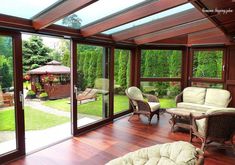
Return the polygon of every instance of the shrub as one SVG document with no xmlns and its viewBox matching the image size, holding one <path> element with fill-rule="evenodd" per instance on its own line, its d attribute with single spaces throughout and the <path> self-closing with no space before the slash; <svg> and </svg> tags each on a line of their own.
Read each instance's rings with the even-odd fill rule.
<svg viewBox="0 0 235 165">
<path fill-rule="evenodd" d="M 29 90 L 27 93 L 27 96 L 35 96 L 36 95 L 34 91 L 33 90 Z"/>
<path fill-rule="evenodd" d="M 44 98 L 49 96 L 48 95 L 46 92 L 42 92 L 39 96 L 40 98 Z"/>
</svg>

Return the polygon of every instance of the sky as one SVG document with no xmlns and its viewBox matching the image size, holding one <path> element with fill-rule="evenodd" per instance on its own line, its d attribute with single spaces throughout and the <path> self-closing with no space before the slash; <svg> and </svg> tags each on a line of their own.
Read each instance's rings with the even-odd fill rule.
<svg viewBox="0 0 235 165">
<path fill-rule="evenodd" d="M 42 38 L 43 39 L 43 43 L 49 47 L 49 48 L 53 49 L 58 48 L 59 44 L 59 40 L 60 42 L 61 38 L 59 38 L 47 36 L 40 35 Z M 22 33 L 22 39 L 24 40 L 28 40 L 32 34 L 26 33 Z"/>
</svg>

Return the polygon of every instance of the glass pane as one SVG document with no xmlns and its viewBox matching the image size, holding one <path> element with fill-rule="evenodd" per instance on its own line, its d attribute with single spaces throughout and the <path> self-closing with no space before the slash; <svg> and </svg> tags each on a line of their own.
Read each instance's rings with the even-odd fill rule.
<svg viewBox="0 0 235 165">
<path fill-rule="evenodd" d="M 194 8 L 192 4 L 188 3 L 188 4 L 183 5 L 167 10 L 150 16 L 140 19 L 136 21 L 131 22 L 117 27 L 103 32 L 101 33 L 107 34 L 111 34 L 119 32 L 123 30 L 125 30 L 129 28 L 132 28 L 136 26 L 151 22 L 161 18 L 169 16 L 177 13 L 182 12 L 189 9 Z"/>
<path fill-rule="evenodd" d="M 181 87 L 180 86 L 180 82 L 141 82 L 141 89 L 144 93 L 151 94 L 157 96 L 160 100 L 160 107 L 163 108 L 171 108 L 176 106 L 175 100 L 175 96 L 179 94 L 180 92 Z"/>
<path fill-rule="evenodd" d="M 146 0 L 100 0 L 78 11 L 71 15 L 60 20 L 55 23 L 56 24 L 69 27 L 76 28 L 76 29 L 86 25 L 103 18 L 107 16 L 111 15 L 126 9 L 130 7 L 145 1 L 148 1 Z"/>
<path fill-rule="evenodd" d="M 32 17 L 45 9 L 58 1 L 59 0 L 45 0 L 41 1 L 31 0 L 1 0 L 0 11 L 1 14 L 4 14 L 19 17 L 25 18 L 27 19 L 32 18 Z"/>
<path fill-rule="evenodd" d="M 129 100 L 125 94 L 125 90 L 130 84 L 130 52 L 129 50 L 115 49 L 114 62 L 114 82 L 115 80 L 114 89 L 114 94 L 115 92 L 114 99 L 114 113 L 118 113 L 129 109 Z"/>
<path fill-rule="evenodd" d="M 210 88 L 214 88 L 223 89 L 223 84 L 213 83 L 198 82 L 192 82 L 191 86 L 197 87 Z"/>
<path fill-rule="evenodd" d="M 211 50 L 206 51 L 194 51 L 193 58 L 193 77 L 196 78 L 215 78 L 220 79 L 222 78 L 222 74 L 223 56 L 223 51 L 217 50 Z"/>
<path fill-rule="evenodd" d="M 141 77 L 163 77 L 174 78 L 181 77 L 182 54 L 182 51 L 178 50 L 142 50 L 141 61 Z"/>
<path fill-rule="evenodd" d="M 14 106 L 14 94 L 13 63 L 12 38 L 11 37 L 0 36 L 0 155 L 4 154 L 8 152 L 16 149 L 16 128 L 15 121 L 16 119 L 15 114 L 16 112 Z"/>
<path fill-rule="evenodd" d="M 23 41 L 23 73 L 24 71 L 23 83 L 25 99 L 24 104 L 25 125 L 26 147 L 26 153 L 31 152 L 54 143 L 65 139 L 71 136 L 70 121 L 70 44 L 69 40 L 37 35 L 24 34 L 22 35 Z"/>
<path fill-rule="evenodd" d="M 77 72 L 78 80 L 76 85 L 78 89 L 77 99 L 78 105 L 78 127 L 80 127 L 88 124 L 93 123 L 104 118 L 108 117 L 109 107 L 108 108 L 109 102 L 109 89 L 108 66 L 109 61 L 108 56 L 105 52 L 103 47 L 80 44 L 77 46 L 78 50 L 78 64 L 77 68 L 78 68 Z"/>
</svg>

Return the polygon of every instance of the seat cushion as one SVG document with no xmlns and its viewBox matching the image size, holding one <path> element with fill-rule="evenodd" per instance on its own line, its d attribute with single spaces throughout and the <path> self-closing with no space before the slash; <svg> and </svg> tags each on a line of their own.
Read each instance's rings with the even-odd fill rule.
<svg viewBox="0 0 235 165">
<path fill-rule="evenodd" d="M 150 107 L 152 112 L 153 111 L 158 110 L 160 107 L 160 103 L 154 102 L 148 102 L 148 103 Z"/>
<path fill-rule="evenodd" d="M 177 142 L 169 143 L 157 145 L 137 150 L 138 151 L 131 152 L 127 154 L 122 157 L 112 160 L 105 165 L 157 165 L 155 164 L 162 165 L 177 165 L 196 164 L 197 158 L 196 159 L 197 153 L 196 148 L 191 144 L 187 142 L 179 141 Z"/>
<path fill-rule="evenodd" d="M 181 108 L 186 109 L 200 111 L 205 112 L 210 109 L 217 108 L 217 107 L 205 105 L 198 104 L 192 103 L 188 103 L 182 102 L 177 104 L 177 108 Z"/>
<path fill-rule="evenodd" d="M 228 104 L 230 97 L 230 92 L 226 90 L 220 89 L 207 89 L 205 101 L 205 105 L 220 107 L 227 107 L 228 105 Z"/>
<path fill-rule="evenodd" d="M 205 88 L 193 87 L 188 87 L 184 89 L 183 94 L 183 102 L 189 103 L 204 104 L 206 92 L 206 89 Z"/>
</svg>

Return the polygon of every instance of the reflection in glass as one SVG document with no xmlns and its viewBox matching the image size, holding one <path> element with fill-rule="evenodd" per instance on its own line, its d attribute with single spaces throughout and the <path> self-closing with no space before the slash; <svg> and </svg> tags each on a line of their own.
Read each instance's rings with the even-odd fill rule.
<svg viewBox="0 0 235 165">
<path fill-rule="evenodd" d="M 41 1 L 31 0 L 1 0 L 0 11 L 1 14 L 4 14 L 19 17 L 28 19 L 31 18 L 37 14 L 50 6 L 58 1 L 59 0 L 45 0 Z"/>
<path fill-rule="evenodd" d="M 125 94 L 125 90 L 130 84 L 130 50 L 127 50 L 115 49 L 114 60 L 114 80 L 115 84 L 114 85 L 114 113 L 118 113 L 129 109 L 129 100 L 126 96 Z"/>
<path fill-rule="evenodd" d="M 193 77 L 196 78 L 217 78 L 221 79 L 222 77 L 223 56 L 223 51 L 217 50 L 210 50 L 206 51 L 202 50 L 204 51 L 194 51 L 193 60 Z"/>
<path fill-rule="evenodd" d="M 78 48 L 78 68 L 77 72 L 78 80 L 76 85 L 78 90 L 77 89 L 78 112 L 78 127 L 86 125 L 108 117 L 109 103 L 109 89 L 108 66 L 108 60 L 109 62 L 108 56 L 105 52 L 103 47 L 80 44 L 79 43 Z"/>
<path fill-rule="evenodd" d="M 178 50 L 142 50 L 141 61 L 141 77 L 161 77 L 174 78 L 181 77 L 182 54 L 182 51 Z"/>
<path fill-rule="evenodd" d="M 11 151 L 16 149 L 16 131 L 15 118 L 14 97 L 14 92 L 13 65 L 13 61 L 12 42 L 12 38 L 10 37 L 0 36 L 0 155 Z"/>
<path fill-rule="evenodd" d="M 60 20 L 55 23 L 56 24 L 64 26 L 72 27 L 73 28 L 79 28 L 84 26 L 94 22 L 105 17 L 116 13 L 121 11 L 138 4 L 147 0 L 104 0 L 100 0 L 96 2 L 76 12 L 69 16 L 67 17 L 72 21 L 77 22 L 76 25 L 77 26 L 70 26 L 73 24 L 66 24 L 64 20 L 68 18 L 64 18 Z M 78 26 L 78 21 L 80 25 L 79 27 Z M 70 18 L 75 18 L 75 20 Z"/>
<path fill-rule="evenodd" d="M 144 93 L 155 95 L 160 99 L 161 108 L 171 108 L 176 106 L 174 101 L 176 94 L 177 96 L 180 92 L 181 87 L 180 86 L 180 82 L 141 82 L 141 89 L 143 92 Z"/>
</svg>

